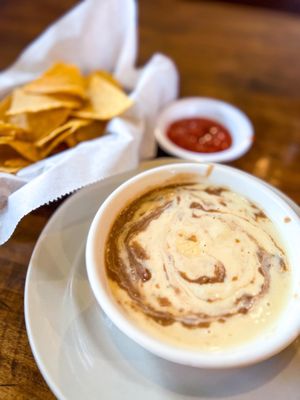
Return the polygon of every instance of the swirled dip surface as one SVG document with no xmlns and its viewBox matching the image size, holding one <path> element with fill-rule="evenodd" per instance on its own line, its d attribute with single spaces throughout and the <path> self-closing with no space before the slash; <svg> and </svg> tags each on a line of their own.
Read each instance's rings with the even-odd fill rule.
<svg viewBox="0 0 300 400">
<path fill-rule="evenodd" d="M 288 297 L 290 274 L 287 260 L 272 223 L 261 209 L 243 197 L 225 188 L 205 185 L 198 183 L 179 183 L 152 190 L 133 201 L 119 215 L 112 226 L 106 246 L 106 266 L 112 291 L 119 304 L 132 320 L 151 334 L 167 342 L 187 347 L 215 350 L 249 340 L 265 329 L 272 329 Z"/>
</svg>

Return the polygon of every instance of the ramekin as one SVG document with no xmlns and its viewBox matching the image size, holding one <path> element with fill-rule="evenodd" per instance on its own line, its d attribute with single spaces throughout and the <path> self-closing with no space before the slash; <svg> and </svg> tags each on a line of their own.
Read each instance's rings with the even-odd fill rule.
<svg viewBox="0 0 300 400">
<path fill-rule="evenodd" d="M 254 129 L 251 122 L 244 112 L 231 104 L 217 99 L 202 97 L 191 97 L 189 98 L 182 98 L 171 103 L 159 114 L 156 121 L 154 133 L 157 141 L 164 151 L 172 155 L 189 161 L 202 162 L 226 162 L 234 160 L 240 157 L 248 151 L 253 144 L 254 136 Z M 221 124 L 230 132 L 232 139 L 232 144 L 228 149 L 221 151 L 209 153 L 194 152 L 183 148 L 177 145 L 170 140 L 167 135 L 167 130 L 170 124 L 178 119 L 187 118 L 196 118 L 194 117 L 211 119 Z"/>
</svg>

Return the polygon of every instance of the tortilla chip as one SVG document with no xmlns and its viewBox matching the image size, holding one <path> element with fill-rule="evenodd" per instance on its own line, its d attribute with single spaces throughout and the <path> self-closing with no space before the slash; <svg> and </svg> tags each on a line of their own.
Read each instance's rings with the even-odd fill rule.
<svg viewBox="0 0 300 400">
<path fill-rule="evenodd" d="M 86 125 L 79 125 L 84 120 L 75 120 L 69 122 L 74 122 L 73 126 L 71 125 L 67 129 L 63 131 L 58 135 L 51 141 L 46 144 L 40 151 L 43 157 L 47 157 L 49 155 L 56 149 L 59 144 L 66 143 L 69 147 L 73 147 L 83 140 L 88 140 L 93 139 L 102 135 L 105 129 L 105 125 L 107 125 L 102 122 L 96 121 L 85 121 Z"/>
<path fill-rule="evenodd" d="M 81 97 L 82 98 L 86 98 L 85 89 L 85 85 L 84 78 L 81 76 L 80 71 L 75 65 L 61 63 L 57 63 L 49 69 L 40 77 L 24 86 L 24 90 L 30 92 L 38 94 L 46 94 L 63 93 Z"/>
<path fill-rule="evenodd" d="M 17 153 L 27 160 L 35 162 L 41 159 L 41 157 L 38 151 L 34 145 L 28 142 L 17 140 L 8 140 L 10 141 L 4 140 L 7 138 L 1 138 L 0 136 L 0 147 L 2 151 L 6 149 L 8 147 L 12 149 Z"/>
<path fill-rule="evenodd" d="M 0 120 L 5 121 L 7 121 L 7 117 L 6 113 L 10 107 L 11 103 L 11 96 L 7 96 L 2 100 L 0 102 Z"/>
<path fill-rule="evenodd" d="M 52 141 L 48 142 L 46 146 L 41 149 L 40 150 L 42 157 L 45 158 L 49 156 L 50 154 L 54 152 L 57 146 L 64 142 L 67 137 L 72 135 L 73 133 L 72 129 L 66 129 L 68 130 L 64 130 L 60 135 L 55 137 Z"/>
<path fill-rule="evenodd" d="M 92 123 L 86 126 L 80 128 L 74 132 L 74 136 L 77 143 L 80 142 L 94 139 L 101 136 L 105 131 L 105 130 L 107 123 L 102 121 L 93 121 Z"/>
<path fill-rule="evenodd" d="M 129 108 L 133 103 L 131 99 L 121 90 L 111 83 L 102 77 L 96 74 L 94 74 L 90 77 L 88 90 L 89 102 L 81 109 L 73 112 L 72 115 L 83 118 L 88 118 L 100 120 L 107 120 L 119 115 Z"/>
<path fill-rule="evenodd" d="M 74 138 L 74 133 L 73 135 L 67 136 L 64 141 L 69 148 L 75 147 L 78 143 L 75 137 Z"/>
<path fill-rule="evenodd" d="M 26 92 L 22 89 L 16 89 L 13 93 L 12 98 L 12 102 L 10 107 L 6 114 L 11 115 L 30 112 L 36 112 L 60 108 L 77 108 L 82 104 L 79 100 L 71 96 L 63 95 L 44 95 L 30 94 Z"/>
<path fill-rule="evenodd" d="M 31 163 L 39 160 L 59 151 L 63 151 L 68 147 L 73 147 L 83 141 L 94 139 L 103 134 L 108 120 L 121 114 L 132 105 L 132 101 L 125 93 L 116 79 L 108 72 L 101 70 L 93 72 L 87 77 L 83 77 L 76 66 L 62 63 L 57 63 L 36 80 L 14 90 L 11 94 L 0 101 L 0 171 L 14 173 Z"/>
<path fill-rule="evenodd" d="M 19 167 L 13 167 L 2 165 L 0 161 L 0 172 L 4 173 L 13 174 L 17 173 L 19 170 L 23 168 L 23 166 Z M 27 165 L 23 165 L 26 166 L 30 164 L 25 164 Z"/>
<path fill-rule="evenodd" d="M 0 120 L 0 136 L 1 138 L 5 137 L 13 139 L 15 138 L 20 139 L 24 139 L 26 135 L 26 132 L 21 128 L 13 124 L 6 122 L 4 122 Z"/>
<path fill-rule="evenodd" d="M 113 75 L 108 72 L 104 70 L 97 70 L 99 71 L 95 71 L 92 73 L 87 77 L 89 83 L 93 76 L 98 76 L 103 79 L 107 81 L 116 87 L 122 90 L 122 86 L 121 85 L 113 76 Z"/>
<path fill-rule="evenodd" d="M 50 132 L 51 132 L 65 122 L 69 115 L 70 111 L 69 109 L 61 108 L 47 110 L 34 113 L 23 113 L 10 116 L 9 119 L 11 123 L 24 130 L 28 132 L 22 136 L 30 141 L 34 142 L 48 136 Z"/>
<path fill-rule="evenodd" d="M 13 148 L 24 158 L 30 161 L 31 161 L 35 162 L 40 160 L 42 158 L 41 157 L 38 151 L 35 146 L 30 143 L 23 141 L 15 141 L 8 144 Z"/>
<path fill-rule="evenodd" d="M 34 144 L 38 147 L 42 147 L 57 137 L 61 135 L 64 131 L 69 130 L 70 130 L 72 134 L 74 132 L 79 128 L 92 123 L 92 121 L 83 119 L 78 119 L 74 118 L 69 120 L 64 124 L 60 126 L 51 132 L 46 136 L 45 136 Z"/>
<path fill-rule="evenodd" d="M 31 162 L 28 160 L 26 160 L 22 157 L 12 148 L 6 145 L 1 144 L 0 147 L 0 172 L 13 173 L 17 172 L 20 169 L 24 166 L 28 166 Z M 13 160 L 19 160 L 19 164 L 18 162 Z"/>
<path fill-rule="evenodd" d="M 102 121 L 92 121 L 91 123 L 78 129 L 71 134 L 73 135 L 68 136 L 64 141 L 68 146 L 69 147 L 73 147 L 79 143 L 85 141 L 94 139 L 99 137 L 105 132 L 105 128 L 107 123 Z"/>
<path fill-rule="evenodd" d="M 31 164 L 30 163 L 29 161 L 22 158 L 14 158 L 6 160 L 2 163 L 0 161 L 0 172 L 12 173 L 16 173 L 17 172 L 21 169 Z"/>
<path fill-rule="evenodd" d="M 80 108 L 84 104 L 82 99 L 80 99 L 77 97 L 73 95 L 69 94 L 65 94 L 57 93 L 58 94 L 53 94 L 49 95 L 49 97 L 62 103 L 62 105 L 61 107 L 73 109 L 74 108 Z"/>
<path fill-rule="evenodd" d="M 3 133 L 0 132 L 0 145 L 3 144 L 9 143 L 10 142 L 14 140 L 15 139 L 14 135 L 11 135 Z"/>
</svg>

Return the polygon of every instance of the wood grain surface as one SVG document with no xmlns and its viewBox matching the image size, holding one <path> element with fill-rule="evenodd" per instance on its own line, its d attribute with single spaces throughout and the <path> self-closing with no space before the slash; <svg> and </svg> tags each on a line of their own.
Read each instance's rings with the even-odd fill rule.
<svg viewBox="0 0 300 400">
<path fill-rule="evenodd" d="M 276 186 L 298 203 L 300 202 L 300 17 L 286 13 L 226 3 L 180 0 L 139 0 L 139 64 L 143 65 L 156 51 L 163 52 L 173 58 L 179 70 L 181 79 L 180 88 L 182 96 L 211 96 L 231 102 L 247 113 L 255 127 L 256 139 L 252 148 L 245 156 L 230 164 L 255 175 Z M 40 233 L 59 203 L 38 209 L 23 219 L 10 240 L 0 248 L 0 400 L 31 399 L 45 400 L 54 398 L 40 374 L 33 358 L 28 342 L 24 323 L 23 306 L 24 284 L 28 263 L 35 244 Z M 12 63 L 23 48 L 53 21 L 64 13 L 76 2 L 72 0 L 0 0 L 0 68 L 4 69 Z"/>
</svg>

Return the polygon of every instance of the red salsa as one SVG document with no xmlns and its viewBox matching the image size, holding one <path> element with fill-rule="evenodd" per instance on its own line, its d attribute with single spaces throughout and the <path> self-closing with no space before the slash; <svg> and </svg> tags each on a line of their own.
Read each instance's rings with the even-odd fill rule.
<svg viewBox="0 0 300 400">
<path fill-rule="evenodd" d="M 219 152 L 228 149 L 232 143 L 231 135 L 225 127 L 215 121 L 204 118 L 187 118 L 185 119 L 181 119 L 174 122 L 168 127 L 166 135 L 169 139 L 178 146 L 190 151 L 204 153 Z"/>
</svg>

